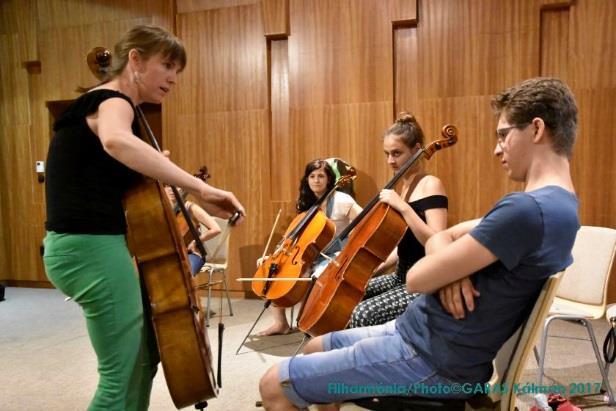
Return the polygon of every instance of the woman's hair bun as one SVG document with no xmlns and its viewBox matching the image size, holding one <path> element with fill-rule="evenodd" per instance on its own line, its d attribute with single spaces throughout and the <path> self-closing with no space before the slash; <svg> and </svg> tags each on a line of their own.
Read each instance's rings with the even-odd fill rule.
<svg viewBox="0 0 616 411">
<path fill-rule="evenodd" d="M 417 122 L 414 116 L 411 114 L 407 112 L 400 112 L 398 118 L 396 121 L 397 123 L 404 124 L 412 124 Z"/>
</svg>

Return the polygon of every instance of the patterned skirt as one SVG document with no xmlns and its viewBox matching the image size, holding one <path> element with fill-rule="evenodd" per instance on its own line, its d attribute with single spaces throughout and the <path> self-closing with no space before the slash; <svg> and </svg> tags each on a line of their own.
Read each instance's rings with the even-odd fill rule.
<svg viewBox="0 0 616 411">
<path fill-rule="evenodd" d="M 406 285 L 397 273 L 393 273 L 373 278 L 369 281 L 364 298 L 355 308 L 353 312 L 349 323 L 348 328 L 352 328 L 383 324 L 398 317 L 405 311 L 409 303 L 417 297 L 420 293 L 408 293 L 406 290 Z"/>
</svg>

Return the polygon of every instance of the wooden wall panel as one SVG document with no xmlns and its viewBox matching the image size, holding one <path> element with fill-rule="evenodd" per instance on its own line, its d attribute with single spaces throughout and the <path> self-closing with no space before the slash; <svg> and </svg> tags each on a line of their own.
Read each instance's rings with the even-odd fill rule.
<svg viewBox="0 0 616 411">
<path fill-rule="evenodd" d="M 271 39 L 286 38 L 290 35 L 289 24 L 289 0 L 261 0 L 261 6 L 264 29 L 264 33 L 266 37 Z"/>
<path fill-rule="evenodd" d="M 616 4 L 608 0 L 577 2 L 570 7 L 568 64 L 569 84 L 573 87 L 580 110 L 579 131 L 572 163 L 572 173 L 580 201 L 580 215 L 582 224 L 616 228 L 616 191 L 613 183 L 616 179 L 616 169 L 613 164 L 616 157 L 616 147 L 612 130 L 616 127 L 613 107 L 616 105 L 616 72 L 614 68 L 616 61 L 616 35 L 609 25 L 616 17 Z M 616 303 L 616 267 L 614 267 L 608 288 L 608 302 Z"/>
<path fill-rule="evenodd" d="M 10 158 L 19 158 L 25 160 L 20 166 L 21 173 L 17 173 L 13 170 L 9 170 L 9 180 L 5 189 L 10 193 L 4 206 L 8 208 L 10 215 L 7 226 L 7 259 L 12 271 L 20 274 L 20 280 L 30 281 L 36 283 L 47 280 L 42 274 L 42 261 L 40 255 L 40 248 L 42 237 L 44 232 L 41 206 L 34 204 L 37 193 L 42 194 L 41 186 L 35 183 L 34 163 L 31 159 L 30 146 L 30 133 L 29 126 L 25 124 L 11 126 L 9 149 L 6 153 Z"/>
<path fill-rule="evenodd" d="M 269 42 L 270 82 L 271 132 L 270 182 L 270 186 L 275 188 L 272 192 L 272 201 L 280 201 L 294 203 L 296 198 L 296 181 L 291 178 L 295 175 L 295 170 L 291 171 L 288 167 L 288 156 L 293 153 L 293 144 L 290 137 L 289 78 L 288 40 L 277 40 Z"/>
<path fill-rule="evenodd" d="M 30 130 L 31 116 L 29 108 L 30 98 L 30 90 L 27 71 L 21 66 L 22 50 L 20 43 L 23 38 L 19 32 L 0 35 L 0 50 L 4 58 L 0 61 L 0 127 L 0 169 L 2 229 L 2 250 L 0 254 L 2 270 L 0 274 L 0 280 L 10 279 L 12 273 L 18 273 L 26 280 L 40 280 L 42 272 L 40 265 L 39 246 L 41 237 L 42 217 L 40 210 L 40 196 L 43 190 L 37 185 L 31 148 L 32 144 Z"/>
<path fill-rule="evenodd" d="M 3 265 L 6 264 L 7 271 L 3 271 L 2 274 L 16 272 L 20 274 L 20 279 L 30 281 L 45 280 L 39 276 L 42 272 L 39 251 L 42 229 L 42 217 L 40 211 L 34 202 L 34 191 L 37 187 L 34 182 L 34 163 L 30 161 L 30 130 L 27 124 L 15 124 L 10 124 L 10 132 L 3 131 L 1 135 L 0 152 L 4 158 L 13 159 L 23 159 L 19 163 L 2 161 L 1 172 L 6 177 L 2 179 L 2 213 L 4 248 Z M 11 278 L 0 276 L 0 280 Z"/>
<path fill-rule="evenodd" d="M 168 141 L 167 147 L 172 153 L 172 158 L 185 168 L 190 170 L 206 163 L 212 175 L 211 183 L 215 186 L 233 191 L 247 209 L 248 217 L 245 223 L 233 230 L 230 247 L 229 287 L 240 291 L 244 285 L 250 290 L 250 285 L 236 282 L 234 278 L 254 273 L 256 259 L 260 256 L 272 219 L 270 210 L 269 153 L 269 130 L 267 52 L 259 4 L 235 6 L 177 15 L 178 34 L 187 46 L 188 64 L 173 95 L 166 104 L 169 109 L 165 130 Z"/>
<path fill-rule="evenodd" d="M 417 27 L 410 27 L 408 28 L 398 28 L 393 31 L 394 41 L 394 87 L 395 101 L 393 118 L 396 118 L 399 113 L 403 111 L 412 113 L 419 108 L 419 99 L 418 84 L 420 83 L 419 74 L 418 40 Z"/>
<path fill-rule="evenodd" d="M 541 46 L 540 55 L 540 74 L 543 76 L 553 76 L 568 80 L 569 53 L 569 24 L 570 14 L 568 8 L 561 8 L 559 9 L 549 9 L 541 11 L 541 38 L 540 42 Z"/>
<path fill-rule="evenodd" d="M 574 90 L 578 104 L 581 108 L 579 119 L 579 131 L 571 165 L 573 179 L 580 202 L 580 220 L 582 225 L 589 225 L 616 228 L 616 191 L 613 186 L 616 179 L 616 169 L 614 165 L 616 158 L 616 145 L 613 132 L 616 128 L 616 118 L 614 114 L 614 106 L 616 102 L 616 89 L 612 87 L 608 89 L 596 89 Z M 616 265 L 612 271 L 608 288 L 608 303 L 616 303 Z"/>
<path fill-rule="evenodd" d="M 5 124 L 29 124 L 28 97 L 28 84 L 25 70 L 21 69 L 19 57 L 19 35 L 0 35 L 0 36 L 0 53 L 1 51 L 4 59 L 0 59 L 0 97 L 3 103 L 0 115 L 0 123 Z"/>
<path fill-rule="evenodd" d="M 15 0 L 6 0 L 0 2 L 0 33 L 17 35 L 19 40 L 16 46 L 19 57 L 21 62 L 29 61 L 38 59 L 36 38 L 37 32 L 37 0 L 25 0 L 21 1 Z"/>
<path fill-rule="evenodd" d="M 2 1 L 0 4 L 0 34 L 14 34 L 18 32 L 17 23 L 19 20 L 15 17 L 16 10 L 14 2 L 10 1 Z"/>
<path fill-rule="evenodd" d="M 364 1 L 340 0 L 296 0 L 291 2 L 291 26 L 292 34 L 289 38 L 290 78 L 290 107 L 309 107 L 317 105 L 353 103 L 373 101 L 391 101 L 392 93 L 392 72 L 391 68 L 392 50 L 391 24 L 387 10 L 381 1 L 368 0 Z"/>
<path fill-rule="evenodd" d="M 616 179 L 616 169 L 614 165 L 616 158 L 616 145 L 613 130 L 616 130 L 616 118 L 614 114 L 615 95 L 616 89 L 606 90 L 575 90 L 578 106 L 583 107 L 579 119 L 579 130 L 572 160 L 572 172 L 577 192 L 580 199 L 580 215 L 581 223 L 585 225 L 595 225 L 616 228 L 616 191 L 613 186 Z"/>
<path fill-rule="evenodd" d="M 155 19 L 160 23 L 159 17 L 165 17 L 161 20 L 167 20 L 172 12 L 173 2 L 158 0 L 154 1 L 148 0 L 133 0 L 129 2 L 122 0 L 88 1 L 58 0 L 37 0 L 39 30 L 43 30 L 81 26 L 96 25 L 106 22 L 114 22 L 119 23 L 123 20 L 132 20 L 137 18 L 148 17 L 150 23 Z M 113 42 L 108 46 L 112 47 L 124 31 L 118 31 L 113 34 Z M 102 30 L 104 25 L 99 26 Z"/>
<path fill-rule="evenodd" d="M 423 1 L 418 25 L 420 40 L 420 94 L 423 98 L 474 95 L 489 95 L 524 78 L 538 75 L 538 31 L 539 7 L 535 1 L 514 1 L 498 2 L 482 0 L 434 0 Z"/>
<path fill-rule="evenodd" d="M 258 4 L 239 7 L 228 8 L 178 15 L 178 36 L 183 40 L 187 48 L 188 58 L 188 65 L 181 75 L 177 91 L 166 103 L 175 113 L 185 113 L 223 111 L 237 111 L 267 108 L 266 47 Z"/>
<path fill-rule="evenodd" d="M 390 8 L 390 12 L 391 20 L 394 25 L 400 26 L 415 25 L 417 21 L 417 6 L 418 0 L 391 0 L 387 2 Z"/>
<path fill-rule="evenodd" d="M 177 14 L 185 14 L 208 10 L 212 10 L 224 8 L 228 8 L 258 3 L 261 0 L 176 0 L 177 6 Z"/>
<path fill-rule="evenodd" d="M 616 3 L 612 0 L 587 0 L 583 1 L 577 1 L 571 6 L 570 57 L 569 63 L 571 76 L 570 85 L 576 89 L 585 88 L 597 89 L 616 88 L 616 73 L 614 69 L 616 58 L 616 33 L 613 29 L 612 24 L 616 19 Z"/>
<path fill-rule="evenodd" d="M 0 279 L 44 280 L 37 252 L 42 233 L 44 194 L 33 170 L 34 161 L 45 157 L 49 138 L 49 116 L 45 102 L 75 98 L 74 87 L 95 82 L 82 61 L 92 45 L 113 45 L 118 35 L 136 23 L 158 23 L 175 30 L 188 46 L 188 65 L 176 88 L 162 107 L 163 138 L 175 161 L 189 170 L 206 163 L 211 169 L 215 185 L 233 190 L 247 207 L 249 219 L 232 234 L 231 278 L 253 274 L 255 256 L 260 256 L 278 208 L 283 210 L 278 236 L 293 216 L 297 186 L 306 162 L 318 157 L 340 156 L 358 168 L 359 175 L 355 186 L 360 203 L 364 203 L 392 176 L 383 159 L 380 136 L 401 109 L 413 112 L 422 124 L 428 142 L 439 137 L 442 125 L 452 123 L 459 127 L 460 143 L 435 155 L 425 167 L 443 179 L 450 199 L 450 224 L 483 214 L 502 193 L 521 188 L 508 180 L 493 157 L 495 124 L 489 105 L 491 95 L 526 78 L 542 74 L 561 76 L 571 85 L 580 106 L 579 138 L 572 163 L 572 172 L 580 198 L 582 224 L 616 227 L 616 195 L 613 189 L 615 149 L 610 132 L 615 126 L 611 109 L 616 103 L 616 37 L 609 23 L 616 19 L 616 2 L 609 0 L 512 0 L 504 2 L 489 0 L 310 0 L 209 0 L 76 2 L 67 0 L 0 1 L 0 49 L 5 57 L 0 63 L 0 187 L 1 216 Z M 268 6 L 288 3 L 288 38 L 271 37 L 267 21 L 281 14 L 277 7 L 264 14 Z M 27 61 L 40 61 L 40 74 L 33 65 L 23 68 Z M 234 290 L 246 290 L 233 281 Z"/>
</svg>

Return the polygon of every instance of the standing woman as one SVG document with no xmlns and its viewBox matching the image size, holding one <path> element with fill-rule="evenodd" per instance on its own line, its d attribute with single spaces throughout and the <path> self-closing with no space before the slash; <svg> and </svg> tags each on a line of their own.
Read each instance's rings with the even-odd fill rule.
<svg viewBox="0 0 616 411">
<path fill-rule="evenodd" d="M 408 226 L 402 239 L 395 250 L 390 255 L 374 272 L 374 277 L 368 284 L 364 298 L 354 310 L 349 324 L 349 328 L 381 324 L 396 318 L 405 311 L 406 307 L 417 295 L 406 292 L 406 273 L 413 264 L 425 255 L 424 245 L 430 236 L 446 228 L 448 201 L 442 182 L 436 177 L 425 173 L 421 162 L 417 162 L 407 173 L 402 180 L 400 194 L 393 190 L 383 190 L 380 194 L 380 200 L 394 208 L 401 214 Z M 383 146 L 387 161 L 395 173 L 424 145 L 423 132 L 415 117 L 407 113 L 401 113 L 399 118 L 386 132 L 383 138 Z M 380 275 L 390 272 L 395 265 L 395 273 Z"/>
<path fill-rule="evenodd" d="M 83 310 L 90 339 L 98 360 L 99 381 L 96 392 L 89 406 L 89 410 L 147 410 L 152 382 L 157 367 L 158 355 L 150 321 L 145 319 L 139 280 L 125 240 L 126 228 L 122 198 L 127 189 L 143 175 L 180 187 L 209 204 L 223 216 L 229 216 L 236 210 L 245 215 L 244 208 L 232 193 L 213 187 L 183 171 L 162 154 L 140 139 L 135 106 L 145 102 L 160 104 L 176 83 L 177 77 L 186 65 L 185 49 L 177 38 L 162 28 L 142 25 L 129 30 L 116 45 L 112 65 L 101 83 L 84 94 L 71 104 L 53 126 L 55 134 L 49 146 L 46 191 L 47 214 L 44 261 L 48 277 L 55 286 L 79 304 Z"/>
<path fill-rule="evenodd" d="M 336 180 L 335 173 L 326 160 L 315 160 L 306 165 L 305 172 L 300 182 L 299 195 L 296 206 L 297 212 L 301 213 L 309 210 L 323 195 L 334 187 Z M 336 233 L 340 233 L 363 210 L 350 195 L 336 190 L 321 206 L 326 215 L 336 226 Z M 272 313 L 275 323 L 257 335 L 264 336 L 283 334 L 287 334 L 291 328 L 286 316 L 285 309 L 280 307 L 274 307 Z M 328 261 L 321 257 L 315 261 L 313 272 L 317 277 L 324 270 Z M 331 258 L 341 249 L 341 244 L 334 244 L 327 252 Z"/>
</svg>

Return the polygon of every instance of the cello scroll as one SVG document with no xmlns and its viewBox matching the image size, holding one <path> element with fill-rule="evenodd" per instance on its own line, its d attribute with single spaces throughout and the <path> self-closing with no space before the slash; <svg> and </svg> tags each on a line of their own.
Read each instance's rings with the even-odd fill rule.
<svg viewBox="0 0 616 411">
<path fill-rule="evenodd" d="M 449 124 L 442 127 L 441 133 L 444 139 L 435 140 L 431 144 L 424 148 L 424 158 L 429 159 L 437 151 L 441 149 L 446 148 L 453 145 L 457 142 L 458 138 L 458 129 L 453 125 Z"/>
<path fill-rule="evenodd" d="M 92 73 L 97 79 L 102 80 L 106 77 L 106 68 L 111 65 L 112 57 L 110 50 L 100 46 L 93 48 L 87 55 L 86 59 L 89 68 Z"/>
</svg>

